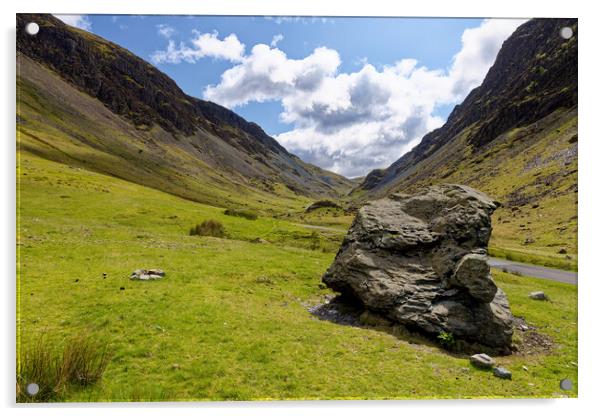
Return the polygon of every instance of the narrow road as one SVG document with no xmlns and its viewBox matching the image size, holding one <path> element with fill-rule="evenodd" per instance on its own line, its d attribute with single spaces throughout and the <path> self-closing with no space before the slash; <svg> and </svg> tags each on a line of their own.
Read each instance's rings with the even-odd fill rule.
<svg viewBox="0 0 602 416">
<path fill-rule="evenodd" d="M 489 258 L 488 263 L 491 267 L 499 269 L 505 269 L 509 271 L 523 274 L 529 276 L 577 285 L 577 272 L 557 269 L 535 265 L 510 261 L 508 260 L 496 258 Z"/>
<path fill-rule="evenodd" d="M 335 228 L 331 227 L 314 225 L 309 224 L 297 223 L 291 223 L 305 228 L 319 230 L 324 231 L 328 231 L 338 233 L 345 233 L 348 231 L 345 229 Z"/>
</svg>

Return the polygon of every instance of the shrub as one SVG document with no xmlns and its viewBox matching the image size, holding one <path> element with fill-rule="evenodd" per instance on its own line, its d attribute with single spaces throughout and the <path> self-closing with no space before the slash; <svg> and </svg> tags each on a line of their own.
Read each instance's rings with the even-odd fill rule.
<svg viewBox="0 0 602 416">
<path fill-rule="evenodd" d="M 449 349 L 453 348 L 455 344 L 455 340 L 453 335 L 452 333 L 444 332 L 440 332 L 437 338 L 439 342 L 444 348 Z"/>
<path fill-rule="evenodd" d="M 84 336 L 80 336 L 67 341 L 62 352 L 46 342 L 44 337 L 40 337 L 37 342 L 24 352 L 20 359 L 20 365 L 17 376 L 17 402 L 49 402 L 57 399 L 73 386 L 85 386 L 93 384 L 100 380 L 110 360 L 111 355 L 106 344 L 101 343 Z M 31 383 L 35 383 L 40 387 L 38 393 L 32 396 L 27 393 L 27 386 Z"/>
<path fill-rule="evenodd" d="M 250 220 L 256 220 L 258 217 L 257 213 L 254 212 L 249 210 L 230 209 L 226 209 L 223 214 L 230 216 L 241 217 Z"/>
<path fill-rule="evenodd" d="M 206 220 L 199 224 L 189 230 L 189 235 L 208 236 L 216 237 L 221 238 L 225 236 L 225 229 L 221 222 L 214 220 Z"/>
</svg>

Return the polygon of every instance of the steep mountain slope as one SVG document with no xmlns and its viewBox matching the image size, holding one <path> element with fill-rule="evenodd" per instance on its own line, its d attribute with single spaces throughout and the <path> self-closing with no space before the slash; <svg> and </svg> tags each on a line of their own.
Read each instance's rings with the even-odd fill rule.
<svg viewBox="0 0 602 416">
<path fill-rule="evenodd" d="M 395 191 L 409 191 L 426 184 L 447 182 L 467 184 L 488 193 L 504 204 L 496 213 L 492 243 L 494 247 L 557 260 L 573 260 L 576 249 L 577 209 L 577 21 L 573 19 L 534 19 L 520 26 L 504 44 L 481 86 L 473 90 L 462 103 L 455 108 L 444 125 L 425 136 L 420 144 L 386 169 L 371 172 L 351 194 L 357 200 L 373 199 Z M 560 29 L 566 26 L 573 28 L 574 36 L 567 40 L 560 37 Z"/>
<path fill-rule="evenodd" d="M 221 206 L 261 206 L 267 210 L 279 211 L 305 204 L 308 198 L 337 197 L 351 189 L 351 182 L 340 176 L 308 164 L 288 152 L 257 125 L 249 122 L 224 107 L 188 96 L 179 89 L 173 80 L 130 52 L 93 34 L 68 26 L 52 16 L 19 14 L 17 18 L 18 112 L 18 129 L 21 149 L 61 162 L 112 175 L 169 192 L 190 199 Z M 31 21 L 37 22 L 41 29 L 35 37 L 25 33 L 24 26 Z"/>
</svg>

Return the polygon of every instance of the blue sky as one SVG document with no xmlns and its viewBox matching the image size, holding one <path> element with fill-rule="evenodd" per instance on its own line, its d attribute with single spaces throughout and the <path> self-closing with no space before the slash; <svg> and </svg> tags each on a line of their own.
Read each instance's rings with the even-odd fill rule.
<svg viewBox="0 0 602 416">
<path fill-rule="evenodd" d="M 480 84 L 502 43 L 521 22 L 477 19 L 363 18 L 321 18 L 214 16 L 145 16 L 73 15 L 62 19 L 68 23 L 84 28 L 124 47 L 153 64 L 172 78 L 189 95 L 215 101 L 232 109 L 248 120 L 256 122 L 291 151 L 308 161 L 348 176 L 364 175 L 374 168 L 387 166 L 416 144 L 425 133 L 443 123 L 451 110 L 471 89 Z"/>
</svg>

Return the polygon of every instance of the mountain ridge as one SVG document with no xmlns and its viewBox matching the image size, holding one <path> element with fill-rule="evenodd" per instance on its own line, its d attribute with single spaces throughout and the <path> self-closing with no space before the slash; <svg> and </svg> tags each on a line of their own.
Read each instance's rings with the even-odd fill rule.
<svg viewBox="0 0 602 416">
<path fill-rule="evenodd" d="M 532 19 L 519 27 L 504 43 L 481 85 L 472 90 L 461 104 L 455 106 L 444 125 L 425 135 L 419 144 L 388 167 L 371 171 L 357 190 L 376 191 L 392 188 L 405 170 L 427 158 L 461 132 L 473 125 L 467 136 L 467 143 L 476 148 L 482 147 L 510 128 L 529 124 L 561 107 L 574 107 L 577 102 L 576 76 L 577 72 L 576 19 Z M 567 26 L 574 28 L 575 35 L 570 40 L 563 40 L 560 35 L 560 29 Z"/>
<path fill-rule="evenodd" d="M 21 133 L 29 133 L 27 147 L 47 157 L 58 158 L 56 151 L 68 156 L 72 146 L 91 146 L 103 153 L 102 158 L 115 158 L 121 164 L 128 165 L 130 172 L 107 163 L 101 167 L 79 159 L 79 164 L 146 185 L 161 187 L 186 198 L 221 205 L 246 205 L 243 197 L 226 199 L 216 194 L 225 188 L 231 196 L 242 189 L 248 194 L 257 191 L 275 199 L 286 194 L 288 199 L 336 198 L 351 190 L 351 182 L 344 177 L 309 164 L 289 152 L 255 123 L 249 122 L 225 107 L 186 95 L 173 80 L 153 66 L 129 51 L 96 35 L 67 25 L 51 15 L 19 14 L 17 18 L 17 57 L 19 90 L 23 112 L 19 113 L 18 128 Z M 60 131 L 53 145 L 62 149 L 50 151 L 47 144 L 41 145 L 32 136 L 41 137 L 54 130 Z M 27 35 L 23 28 L 31 20 L 39 24 L 40 30 L 36 36 Z M 122 124 L 80 94 L 91 97 L 113 114 L 128 123 Z M 148 164 L 155 181 L 145 177 L 149 173 L 132 173 L 142 164 Z M 219 187 L 211 198 L 207 189 Z M 288 189 L 282 192 L 273 191 L 281 185 Z M 155 160 L 157 154 L 162 154 L 164 160 Z M 57 117 L 40 117 L 47 114 L 57 114 Z M 103 123 L 109 123 L 111 128 L 103 128 Z M 174 183 L 165 187 L 165 181 Z M 61 88 L 50 88 L 59 84 Z M 97 117 L 101 112 L 105 118 Z"/>
</svg>

